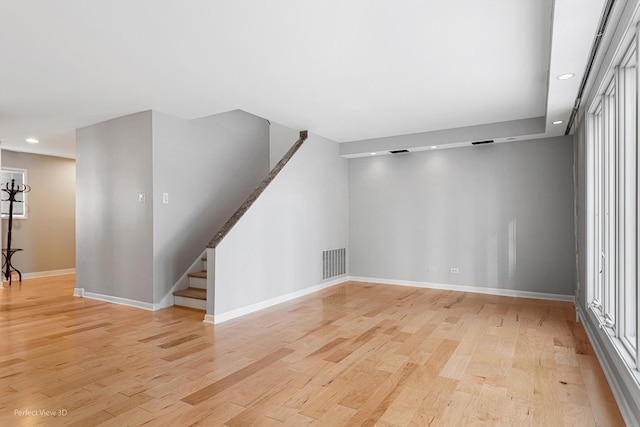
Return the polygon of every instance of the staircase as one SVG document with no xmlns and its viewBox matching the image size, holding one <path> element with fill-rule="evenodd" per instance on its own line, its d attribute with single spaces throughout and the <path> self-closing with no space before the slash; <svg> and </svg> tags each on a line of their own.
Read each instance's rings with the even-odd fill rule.
<svg viewBox="0 0 640 427">
<path fill-rule="evenodd" d="M 174 298 L 174 305 L 206 311 L 206 302 L 207 270 L 207 261 L 206 257 L 201 257 L 202 271 L 196 272 L 188 273 L 189 287 L 184 289 L 173 292 Z"/>
<path fill-rule="evenodd" d="M 222 227 L 218 233 L 212 238 L 207 247 L 215 249 L 220 242 L 239 220 L 298 150 L 308 137 L 308 131 L 300 131 L 299 138 L 275 166 Z M 207 261 L 206 257 L 201 257 L 202 271 L 188 273 L 189 287 L 185 289 L 178 290 L 173 292 L 174 298 L 174 305 L 192 308 L 200 310 L 206 311 L 207 287 Z"/>
</svg>

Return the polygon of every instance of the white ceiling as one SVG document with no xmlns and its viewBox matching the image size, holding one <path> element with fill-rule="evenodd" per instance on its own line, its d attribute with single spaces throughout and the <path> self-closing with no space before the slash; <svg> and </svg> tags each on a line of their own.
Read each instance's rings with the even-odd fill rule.
<svg viewBox="0 0 640 427">
<path fill-rule="evenodd" d="M 238 108 L 296 129 L 305 129 L 340 142 L 350 141 L 541 118 L 546 125 L 535 136 L 563 135 L 566 126 L 549 124 L 555 120 L 568 120 L 605 0 L 400 0 L 278 0 L 190 1 L 149 0 L 0 0 L 0 140 L 3 148 L 75 157 L 74 129 L 150 108 L 190 120 Z M 570 71 L 577 77 L 560 82 L 556 76 Z M 40 145 L 29 145 L 23 141 L 30 136 L 40 139 Z M 524 138 L 533 136 L 514 131 L 512 136 Z"/>
</svg>

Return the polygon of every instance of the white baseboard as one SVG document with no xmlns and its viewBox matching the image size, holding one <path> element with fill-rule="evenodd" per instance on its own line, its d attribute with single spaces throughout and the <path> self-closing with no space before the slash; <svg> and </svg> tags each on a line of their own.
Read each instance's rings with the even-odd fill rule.
<svg viewBox="0 0 640 427">
<path fill-rule="evenodd" d="M 83 288 L 77 288 L 73 291 L 75 296 L 81 296 L 76 294 L 76 290 L 81 290 L 82 297 L 86 298 L 93 299 L 116 304 L 121 305 L 142 309 L 150 311 L 155 311 L 161 308 L 156 304 L 156 305 L 150 303 L 118 297 L 113 296 L 94 293 L 90 292 L 86 292 Z"/>
<path fill-rule="evenodd" d="M 161 299 L 162 300 L 158 303 L 152 305 L 154 306 L 153 310 L 159 310 L 171 307 L 175 304 L 174 298 L 173 291 L 178 290 L 173 288 Z"/>
<path fill-rule="evenodd" d="M 210 324 L 214 324 L 214 316 L 209 314 L 207 314 L 204 316 L 203 323 Z"/>
<path fill-rule="evenodd" d="M 386 279 L 379 278 L 361 277 L 349 277 L 351 281 L 383 284 L 405 286 L 434 289 L 455 291 L 514 297 L 537 299 L 571 302 L 575 301 L 574 295 L 568 295 L 544 293 L 497 288 L 488 288 L 462 285 L 442 284 L 423 282 L 410 281 Z"/>
<path fill-rule="evenodd" d="M 212 316 L 207 313 L 203 322 L 217 324 L 285 302 L 344 282 L 352 281 L 385 284 L 403 286 L 477 293 L 525 298 L 572 302 L 576 301 L 574 295 L 568 295 L 554 294 L 515 290 L 494 288 L 486 288 L 460 285 L 440 284 L 424 282 L 407 281 L 365 277 L 343 276 L 337 279 L 315 286 L 236 309 L 220 314 Z"/>
<path fill-rule="evenodd" d="M 485 288 L 469 286 L 442 284 L 364 277 L 343 276 L 336 279 L 311 287 L 239 308 L 217 315 L 205 315 L 203 322 L 217 324 L 248 314 L 322 290 L 348 281 L 352 281 L 424 288 L 457 291 L 526 298 L 573 302 L 576 298 L 572 295 L 563 295 L 494 288 Z M 117 297 L 87 292 L 82 288 L 75 288 L 74 296 L 84 297 L 127 306 L 153 311 L 169 307 L 166 296 L 160 304 L 154 304 Z"/>
<path fill-rule="evenodd" d="M 634 375 L 623 362 L 620 363 L 624 365 L 621 369 L 611 365 L 609 360 L 613 359 L 622 360 L 622 356 L 615 351 L 615 347 L 613 346 L 615 354 L 611 357 L 607 358 L 608 350 L 601 345 L 601 341 L 596 337 L 597 331 L 594 331 L 593 325 L 588 320 L 581 306 L 576 305 L 577 312 L 586 332 L 588 338 L 592 346 L 619 408 L 625 423 L 630 426 L 637 425 L 639 421 L 634 410 L 632 410 L 627 399 L 627 394 L 623 392 L 623 388 L 629 390 L 629 395 L 638 395 L 638 384 L 627 386 L 615 372 L 620 370 L 631 379 Z"/>
<path fill-rule="evenodd" d="M 65 269 L 46 271 L 26 273 L 22 274 L 22 278 L 25 279 L 37 278 L 55 276 L 71 274 L 76 274 L 76 268 L 68 268 L 70 269 Z"/>
<path fill-rule="evenodd" d="M 89 292 L 85 292 L 85 288 L 74 288 L 73 296 L 93 299 L 116 304 L 139 308 L 150 311 L 157 311 L 169 307 L 173 305 L 173 299 L 171 300 L 171 304 L 166 306 L 161 303 L 154 304 L 123 298 Z"/>
<path fill-rule="evenodd" d="M 348 276 L 343 276 L 336 279 L 294 292 L 276 297 L 243 307 L 236 309 L 217 315 L 213 315 L 213 323 L 217 324 L 245 315 L 285 302 L 331 287 L 350 280 Z M 210 315 L 205 315 L 204 323 L 209 323 L 211 319 Z"/>
</svg>

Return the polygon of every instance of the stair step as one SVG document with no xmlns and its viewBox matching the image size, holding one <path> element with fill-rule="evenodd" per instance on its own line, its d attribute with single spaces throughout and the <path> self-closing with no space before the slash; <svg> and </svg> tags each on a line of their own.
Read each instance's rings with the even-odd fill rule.
<svg viewBox="0 0 640 427">
<path fill-rule="evenodd" d="M 200 271 L 202 272 L 188 273 L 189 287 L 195 288 L 206 289 L 207 285 L 207 271 Z"/>
<path fill-rule="evenodd" d="M 195 299 L 206 300 L 206 289 L 203 289 L 190 287 L 182 290 L 174 291 L 173 294 L 175 296 L 186 297 Z"/>
<path fill-rule="evenodd" d="M 174 305 L 179 306 L 186 307 L 206 311 L 206 290 L 197 288 L 189 288 L 181 290 L 173 292 L 174 298 Z"/>
<path fill-rule="evenodd" d="M 188 272 L 188 277 L 201 278 L 206 279 L 207 277 L 207 271 L 199 271 L 201 272 L 189 273 Z"/>
</svg>

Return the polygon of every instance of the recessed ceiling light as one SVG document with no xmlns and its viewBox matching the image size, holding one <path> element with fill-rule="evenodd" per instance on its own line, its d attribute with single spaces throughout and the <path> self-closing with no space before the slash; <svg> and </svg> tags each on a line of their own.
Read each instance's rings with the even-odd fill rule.
<svg viewBox="0 0 640 427">
<path fill-rule="evenodd" d="M 39 140 L 34 138 L 27 138 L 25 141 L 28 143 L 36 144 L 39 143 Z"/>
<path fill-rule="evenodd" d="M 375 155 L 378 153 L 375 152 L 371 152 L 371 155 Z"/>
<path fill-rule="evenodd" d="M 567 73 L 565 74 L 559 75 L 557 78 L 560 80 L 564 80 L 573 78 L 576 75 L 572 73 Z"/>
<path fill-rule="evenodd" d="M 434 149 L 438 148 L 436 147 L 438 146 L 432 146 L 429 148 Z"/>
<path fill-rule="evenodd" d="M 553 122 L 554 125 L 558 125 L 564 123 L 562 120 L 558 120 Z"/>
</svg>

